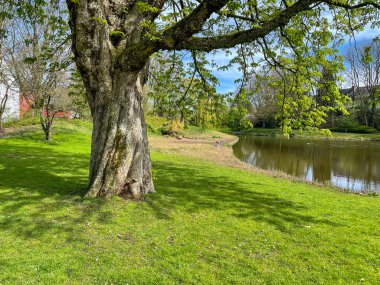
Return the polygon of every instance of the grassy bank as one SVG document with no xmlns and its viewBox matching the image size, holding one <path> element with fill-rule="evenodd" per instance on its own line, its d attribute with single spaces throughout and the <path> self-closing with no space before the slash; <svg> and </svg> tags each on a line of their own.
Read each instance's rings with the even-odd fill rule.
<svg viewBox="0 0 380 285">
<path fill-rule="evenodd" d="M 182 123 L 177 136 L 177 137 L 181 137 L 193 139 L 207 139 L 212 138 L 216 139 L 225 137 L 227 135 L 212 129 L 206 129 L 198 126 L 188 125 L 185 127 Z M 146 118 L 148 132 L 152 136 L 156 135 L 161 136 L 161 128 L 166 125 L 174 124 L 163 117 L 152 116 L 148 115 Z"/>
<path fill-rule="evenodd" d="M 380 140 L 380 133 L 368 134 L 349 133 L 337 132 L 332 132 L 333 137 L 330 139 L 347 140 Z M 246 130 L 237 133 L 242 135 L 246 135 L 269 136 L 281 136 L 281 133 L 280 129 L 255 128 L 254 128 Z M 319 139 L 327 138 L 325 135 L 313 132 L 305 131 L 301 132 L 296 130 L 292 132 L 292 136 L 300 138 L 321 138 Z"/>
<path fill-rule="evenodd" d="M 31 131 L 15 132 L 10 137 L 0 140 L 0 284 L 378 284 L 380 280 L 380 219 L 379 198 L 340 193 L 327 188 L 316 187 L 220 165 L 204 156 L 191 156 L 197 150 L 195 142 L 182 142 L 184 150 L 167 147 L 176 139 L 153 138 L 152 156 L 157 193 L 147 196 L 144 201 L 132 202 L 115 197 L 108 200 L 83 198 L 86 186 L 91 131 L 88 124 L 73 121 L 55 125 L 54 143 L 48 144 L 41 141 L 41 132 Z M 209 151 L 222 149 L 209 144 Z"/>
</svg>

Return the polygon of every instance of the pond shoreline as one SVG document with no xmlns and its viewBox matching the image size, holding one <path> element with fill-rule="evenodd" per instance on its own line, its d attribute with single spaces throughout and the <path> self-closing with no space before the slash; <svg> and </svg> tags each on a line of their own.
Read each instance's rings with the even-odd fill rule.
<svg viewBox="0 0 380 285">
<path fill-rule="evenodd" d="M 233 147 L 235 156 L 239 159 L 260 169 L 272 172 L 272 170 L 282 172 L 306 182 L 319 185 L 337 188 L 341 191 L 362 194 L 375 193 L 380 195 L 380 177 L 376 170 L 379 167 L 378 158 L 380 150 L 380 144 L 373 141 L 365 140 L 324 140 L 312 138 L 306 138 L 294 137 L 290 139 L 270 136 L 243 135 L 238 143 Z"/>
<path fill-rule="evenodd" d="M 297 131 L 290 134 L 290 138 L 305 139 L 309 139 L 332 140 L 338 140 L 361 141 L 380 141 L 380 133 L 370 134 L 347 133 L 341 132 L 332 132 L 333 137 L 329 137 L 319 134 L 307 132 L 305 131 L 301 133 Z M 252 129 L 244 131 L 231 133 L 236 136 L 245 136 L 250 135 L 254 136 L 275 137 L 283 137 L 279 131 L 279 129 L 273 129 L 255 128 L 257 129 Z"/>
<path fill-rule="evenodd" d="M 194 136 L 190 138 L 186 138 L 179 139 L 174 137 L 164 136 L 149 136 L 149 144 L 152 150 L 162 153 L 177 154 L 217 164 L 223 166 L 235 168 L 254 173 L 257 173 L 271 177 L 281 179 L 285 179 L 293 182 L 306 184 L 323 188 L 329 191 L 336 191 L 348 194 L 361 195 L 379 195 L 375 192 L 370 191 L 368 192 L 356 192 L 345 189 L 326 183 L 315 181 L 310 181 L 303 178 L 291 175 L 283 171 L 263 169 L 252 165 L 237 158 L 233 152 L 233 145 L 239 142 L 240 138 L 235 135 L 230 135 L 222 134 L 220 138 L 216 139 L 211 137 L 207 138 L 203 137 L 198 139 Z"/>
<path fill-rule="evenodd" d="M 234 155 L 232 147 L 239 142 L 241 136 L 246 136 L 250 134 L 235 135 L 214 131 L 210 133 L 194 133 L 193 135 L 180 138 L 164 136 L 149 133 L 149 144 L 153 150 L 166 153 L 182 154 L 186 156 L 218 164 L 222 166 L 235 168 L 254 173 L 259 173 L 271 177 L 289 180 L 293 182 L 303 183 L 325 188 L 328 190 L 337 191 L 346 193 L 364 195 L 373 193 L 353 192 L 325 183 L 309 181 L 299 177 L 294 176 L 282 171 L 272 170 L 268 170 L 256 167 L 239 159 Z M 9 128 L 5 129 L 5 132 L 0 134 L 0 139 L 5 139 L 11 137 L 23 136 L 25 134 L 32 132 L 40 131 L 39 126 L 24 126 L 26 127 Z M 60 122 L 55 125 L 60 126 L 64 122 Z M 264 135 L 268 137 L 271 135 Z"/>
</svg>

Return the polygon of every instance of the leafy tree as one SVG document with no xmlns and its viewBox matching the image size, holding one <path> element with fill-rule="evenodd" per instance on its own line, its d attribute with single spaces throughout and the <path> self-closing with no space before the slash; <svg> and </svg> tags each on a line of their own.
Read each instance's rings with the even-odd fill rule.
<svg viewBox="0 0 380 285">
<path fill-rule="evenodd" d="M 330 128 L 334 128 L 334 119 L 335 115 L 348 114 L 340 103 L 341 102 L 346 102 L 350 101 L 348 97 L 340 93 L 336 83 L 339 78 L 335 75 L 333 71 L 328 69 L 325 66 L 322 70 L 322 76 L 319 81 L 317 88 L 316 101 L 316 108 L 318 108 L 326 114 L 328 118 L 328 123 L 327 121 L 325 125 Z M 336 105 L 341 106 L 337 108 L 336 109 Z"/>
<path fill-rule="evenodd" d="M 86 97 L 86 91 L 83 84 L 83 80 L 81 75 L 78 69 L 74 68 L 71 71 L 69 90 L 68 96 L 69 102 L 69 108 L 73 113 L 74 117 L 77 117 L 83 119 L 89 119 L 91 115 L 90 116 L 90 111 Z"/>
<path fill-rule="evenodd" d="M 152 111 L 156 115 L 167 118 L 170 120 L 178 120 L 186 125 L 190 123 L 204 127 L 208 125 L 216 126 L 220 122 L 215 109 L 223 106 L 223 99 L 221 95 L 216 93 L 216 88 L 217 80 L 205 66 L 206 62 L 203 54 L 197 53 L 174 52 L 164 53 L 159 52 L 155 55 L 154 60 L 150 61 L 149 81 L 148 79 L 149 91 L 148 95 L 153 101 Z M 188 63 L 184 63 L 184 58 L 188 58 Z"/>
<path fill-rule="evenodd" d="M 296 91 L 295 86 L 307 87 L 318 84 L 314 81 L 307 85 L 302 81 L 309 74 L 320 73 L 318 64 L 329 64 L 327 58 L 333 55 L 335 51 L 328 45 L 332 38 L 343 39 L 344 34 L 360 28 L 370 21 L 376 22 L 378 2 L 337 0 L 261 1 L 213 0 L 192 1 L 158 0 L 123 1 L 67 0 L 70 16 L 70 24 L 72 31 L 73 48 L 77 65 L 83 77 L 89 103 L 93 117 L 94 127 L 89 183 L 89 196 L 127 195 L 138 197 L 145 193 L 154 191 L 151 175 L 151 169 L 142 102 L 142 86 L 146 77 L 145 67 L 152 55 L 160 50 L 173 50 L 210 51 L 216 49 L 225 49 L 241 46 L 246 59 L 252 58 L 260 50 L 272 64 L 279 65 L 286 69 L 295 69 L 304 77 L 286 81 L 292 84 L 284 87 L 286 91 L 296 94 L 296 99 L 303 96 L 301 91 Z M 288 62 L 285 57 L 290 50 L 298 57 L 298 63 Z M 319 123 L 310 116 L 303 119 L 303 123 L 314 124 Z M 295 105 L 310 104 L 306 97 Z M 307 106 L 298 111 L 310 110 Z M 331 18 L 324 17 L 330 12 Z"/>
<path fill-rule="evenodd" d="M 331 136 L 331 132 L 326 129 L 318 129 L 325 122 L 329 112 L 340 112 L 347 114 L 344 104 L 349 98 L 340 93 L 335 81 L 328 78 L 323 73 L 324 68 L 334 68 L 333 62 L 327 61 L 322 66 L 319 64 L 315 66 L 323 71 L 321 72 L 317 69 L 312 73 L 307 68 L 306 61 L 311 60 L 307 58 L 302 59 L 295 59 L 293 69 L 279 74 L 279 79 L 273 82 L 279 91 L 277 97 L 280 110 L 278 116 L 283 134 L 287 136 L 291 133 L 292 129 L 320 131 Z M 335 65 L 336 71 L 340 65 Z M 317 89 L 317 95 L 314 94 L 316 87 Z M 329 102 L 329 104 L 323 104 L 323 102 Z"/>
<path fill-rule="evenodd" d="M 70 51 L 68 45 L 68 28 L 65 20 L 67 16 L 67 12 L 60 1 L 54 0 L 49 1 L 18 1 L 13 6 L 13 15 L 9 20 L 8 26 L 7 43 L 7 48 L 9 51 L 7 60 L 10 71 L 17 84 L 24 99 L 32 109 L 38 111 L 41 126 L 45 134 L 45 139 L 50 142 L 51 134 L 51 130 L 56 112 L 67 110 L 67 93 L 65 89 L 67 86 L 67 80 L 66 67 L 71 63 L 70 58 Z"/>
<path fill-rule="evenodd" d="M 231 130 L 237 131 L 245 129 L 252 127 L 252 123 L 250 121 L 248 116 L 250 108 L 251 108 L 251 104 L 248 98 L 246 89 L 241 89 L 235 96 L 231 101 L 227 125 Z"/>
<path fill-rule="evenodd" d="M 175 120 L 179 115 L 181 118 L 181 122 L 185 121 L 186 113 L 188 113 L 187 106 L 192 105 L 193 95 L 195 91 L 195 72 L 189 67 L 185 66 L 182 59 L 187 55 L 180 52 L 172 52 L 170 53 L 158 53 L 150 64 L 149 89 L 148 95 L 153 101 L 153 113 L 158 116 L 165 117 L 171 120 Z"/>
</svg>

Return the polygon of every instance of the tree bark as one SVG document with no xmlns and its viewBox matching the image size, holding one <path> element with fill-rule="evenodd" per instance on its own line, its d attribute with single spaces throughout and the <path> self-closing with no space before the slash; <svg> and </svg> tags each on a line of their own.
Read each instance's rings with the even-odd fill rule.
<svg viewBox="0 0 380 285">
<path fill-rule="evenodd" d="M 48 111 L 45 118 L 45 103 L 40 109 L 40 124 L 43 131 L 45 135 L 45 141 L 50 142 L 51 140 L 51 129 L 52 121 L 50 117 Z"/>
<path fill-rule="evenodd" d="M 45 130 L 45 140 L 48 142 L 52 141 L 51 140 L 51 132 L 50 128 L 47 130 Z"/>
<path fill-rule="evenodd" d="M 3 118 L 2 117 L 3 115 L 0 111 L 0 132 L 4 131 L 3 130 Z"/>
<path fill-rule="evenodd" d="M 375 119 L 376 105 L 377 104 L 373 103 L 371 105 L 371 125 L 374 129 L 375 127 Z M 375 99 L 376 98 L 371 99 L 374 101 Z M 373 97 L 375 97 L 374 95 Z"/>
<path fill-rule="evenodd" d="M 154 192 L 154 188 L 151 173 L 151 165 L 148 147 L 147 132 L 144 119 L 144 113 L 142 109 L 142 88 L 139 73 L 135 72 L 115 72 L 112 81 L 112 88 L 109 92 L 108 97 L 103 95 L 104 101 L 91 107 L 93 118 L 93 128 L 88 195 L 93 197 L 98 196 L 106 196 L 116 195 L 135 198 L 138 198 L 147 193 Z"/>
<path fill-rule="evenodd" d="M 86 94 L 93 119 L 93 128 L 90 163 L 88 196 L 95 197 L 106 197 L 117 195 L 125 197 L 138 198 L 147 193 L 154 192 L 151 170 L 151 165 L 148 147 L 147 133 L 142 106 L 142 85 L 146 75 L 145 67 L 151 54 L 155 51 L 152 45 L 143 42 L 143 22 L 147 20 L 147 16 L 142 14 L 135 5 L 135 1 L 67 1 L 70 13 L 70 24 L 73 34 L 73 49 L 77 66 L 81 73 L 86 90 Z"/>
<path fill-rule="evenodd" d="M 6 106 L 8 99 L 9 95 L 9 91 L 10 87 L 8 85 L 4 94 L 4 95 L 0 101 L 0 131 L 4 130 L 3 129 L 3 117 L 5 112 Z"/>
</svg>

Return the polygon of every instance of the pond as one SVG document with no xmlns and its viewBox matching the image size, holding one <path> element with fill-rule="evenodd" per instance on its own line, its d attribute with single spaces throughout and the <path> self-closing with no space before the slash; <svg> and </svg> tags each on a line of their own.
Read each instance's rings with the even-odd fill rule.
<svg viewBox="0 0 380 285">
<path fill-rule="evenodd" d="M 248 135 L 246 136 L 241 136 L 239 141 L 233 147 L 235 156 L 244 161 L 262 169 L 283 171 L 291 175 L 299 177 L 309 181 L 327 183 L 345 189 L 356 192 L 371 191 L 380 193 L 380 142 L 372 141 L 352 141 L 317 139 L 300 139 L 292 138 L 288 139 L 279 137 L 269 137 Z"/>
</svg>

